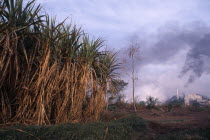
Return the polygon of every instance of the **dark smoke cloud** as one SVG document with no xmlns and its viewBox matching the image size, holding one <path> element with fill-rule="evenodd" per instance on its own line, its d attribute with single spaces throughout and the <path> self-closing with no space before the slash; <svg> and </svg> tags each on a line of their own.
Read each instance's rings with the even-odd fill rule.
<svg viewBox="0 0 210 140">
<path fill-rule="evenodd" d="M 188 47 L 192 47 L 198 42 L 201 40 L 203 35 L 209 33 L 210 33 L 210 28 L 209 28 L 203 24 L 194 22 L 193 24 L 180 27 L 181 26 L 175 25 L 166 25 L 159 30 L 154 36 L 154 37 L 156 41 L 152 44 L 147 45 L 149 46 L 142 46 L 142 50 L 144 59 L 144 63 L 162 63 L 166 61 L 177 54 L 180 50 L 187 49 Z M 150 38 L 145 38 L 148 42 L 152 39 Z"/>
<path fill-rule="evenodd" d="M 210 62 L 210 33 L 208 34 L 204 34 L 203 36 L 197 43 L 193 44 L 192 48 L 190 50 L 187 55 L 184 67 L 183 68 L 181 74 L 181 76 L 185 75 L 187 73 L 191 72 L 189 79 L 188 78 L 188 83 L 190 83 L 194 82 L 195 79 L 201 77 L 203 73 L 209 74 L 210 72 L 210 66 L 209 68 Z"/>
</svg>

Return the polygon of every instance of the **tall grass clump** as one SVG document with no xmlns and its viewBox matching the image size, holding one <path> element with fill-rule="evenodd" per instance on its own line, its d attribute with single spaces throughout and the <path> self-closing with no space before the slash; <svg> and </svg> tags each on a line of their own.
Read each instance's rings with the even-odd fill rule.
<svg viewBox="0 0 210 140">
<path fill-rule="evenodd" d="M 69 122 L 84 122 L 97 120 L 104 106 L 104 98 L 108 89 L 112 87 L 112 81 L 119 75 L 114 71 L 120 67 L 116 60 L 115 54 L 109 51 L 100 51 L 103 44 L 103 39 L 91 39 L 79 28 L 74 25 L 66 25 L 64 22 L 56 24 L 56 19 L 52 19 L 47 15 L 40 14 L 41 6 L 35 4 L 33 0 L 23 5 L 23 0 L 3 0 L 0 7 L 0 119 L 1 123 L 12 123 L 35 124 L 43 125 L 64 123 Z"/>
</svg>

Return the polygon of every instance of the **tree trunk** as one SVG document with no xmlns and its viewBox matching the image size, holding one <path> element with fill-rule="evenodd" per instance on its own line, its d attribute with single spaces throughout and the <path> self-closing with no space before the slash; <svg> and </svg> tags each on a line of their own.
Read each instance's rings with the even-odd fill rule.
<svg viewBox="0 0 210 140">
<path fill-rule="evenodd" d="M 133 89 L 132 93 L 133 91 L 133 104 L 134 110 L 136 113 L 136 109 L 135 98 L 135 73 L 134 60 L 132 55 L 132 79 Z"/>
</svg>

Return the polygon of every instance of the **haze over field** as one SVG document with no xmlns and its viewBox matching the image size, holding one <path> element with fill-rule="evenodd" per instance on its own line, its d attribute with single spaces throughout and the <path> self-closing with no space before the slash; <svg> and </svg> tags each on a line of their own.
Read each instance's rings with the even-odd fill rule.
<svg viewBox="0 0 210 140">
<path fill-rule="evenodd" d="M 166 0 L 132 0 L 128 1 L 124 0 L 105 0 L 107 1 L 98 0 L 38 0 L 37 3 L 42 3 L 43 8 L 49 13 L 53 15 L 57 15 L 57 19 L 61 21 L 68 17 L 70 18 L 66 21 L 72 21 L 83 27 L 88 32 L 97 37 L 101 37 L 105 39 L 109 49 L 114 49 L 119 52 L 119 56 L 126 57 L 123 54 L 129 45 L 129 40 L 134 37 L 140 42 L 141 50 L 141 62 L 138 63 L 139 77 L 136 86 L 136 95 L 143 99 L 150 94 L 163 100 L 175 94 L 178 87 L 181 93 L 198 93 L 210 97 L 208 87 L 210 83 L 210 18 L 209 14 L 210 0 L 200 0 L 176 0 L 172 1 Z M 129 99 L 131 96 L 131 88 L 128 88 L 125 93 Z M 125 80 L 130 79 L 124 75 Z"/>
</svg>

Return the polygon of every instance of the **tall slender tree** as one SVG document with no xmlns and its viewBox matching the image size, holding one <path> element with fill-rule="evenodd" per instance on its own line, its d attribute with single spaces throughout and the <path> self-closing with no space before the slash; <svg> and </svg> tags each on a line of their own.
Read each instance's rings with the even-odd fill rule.
<svg viewBox="0 0 210 140">
<path fill-rule="evenodd" d="M 138 70 L 137 69 L 137 64 L 139 60 L 140 62 L 140 56 L 139 58 L 140 50 L 140 44 L 137 37 L 135 36 L 131 38 L 130 44 L 128 50 L 128 55 L 131 60 L 131 72 L 132 88 L 133 104 L 133 106 L 136 113 L 135 95 L 135 85 L 136 81 L 138 78 L 137 74 Z"/>
</svg>

